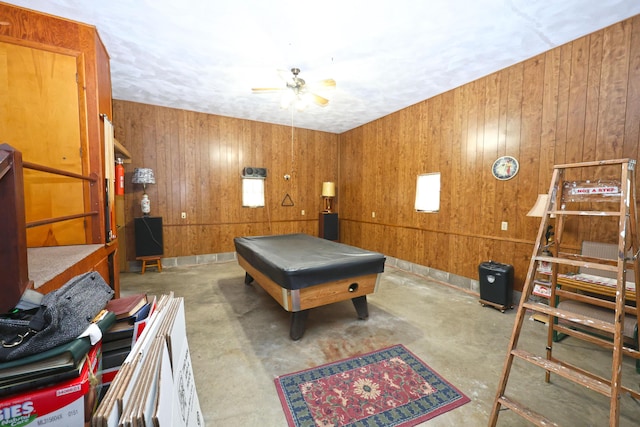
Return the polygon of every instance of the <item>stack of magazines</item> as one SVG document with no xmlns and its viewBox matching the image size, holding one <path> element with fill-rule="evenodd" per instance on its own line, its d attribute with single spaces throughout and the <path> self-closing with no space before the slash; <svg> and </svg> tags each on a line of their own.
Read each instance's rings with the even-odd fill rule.
<svg viewBox="0 0 640 427">
<path fill-rule="evenodd" d="M 115 314 L 116 320 L 103 336 L 102 351 L 102 392 L 106 392 L 111 382 L 119 370 L 145 326 L 154 302 L 149 302 L 146 294 L 134 294 L 109 301 L 105 309 Z"/>
</svg>

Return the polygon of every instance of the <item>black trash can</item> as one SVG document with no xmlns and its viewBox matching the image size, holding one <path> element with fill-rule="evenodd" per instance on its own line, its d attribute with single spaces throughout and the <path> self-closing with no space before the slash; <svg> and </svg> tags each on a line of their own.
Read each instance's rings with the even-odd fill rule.
<svg viewBox="0 0 640 427">
<path fill-rule="evenodd" d="M 488 305 L 499 309 L 503 312 L 508 308 L 513 308 L 513 288 L 514 270 L 512 265 L 504 264 L 492 261 L 480 263 L 478 268 L 479 272 L 480 292 L 480 302 L 483 306 Z"/>
</svg>

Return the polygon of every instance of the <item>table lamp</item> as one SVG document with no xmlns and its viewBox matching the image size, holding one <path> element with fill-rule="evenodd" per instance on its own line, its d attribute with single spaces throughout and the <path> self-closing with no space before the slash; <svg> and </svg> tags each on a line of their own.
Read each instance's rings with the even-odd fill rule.
<svg viewBox="0 0 640 427">
<path fill-rule="evenodd" d="M 539 194 L 536 201 L 534 205 L 531 209 L 527 214 L 527 216 L 534 217 L 542 217 L 546 209 L 549 197 L 548 194 Z"/>
<path fill-rule="evenodd" d="M 322 191 L 322 195 L 324 199 L 324 208 L 323 212 L 330 213 L 332 212 L 331 204 L 332 200 L 335 196 L 335 182 L 323 182 Z"/>
<path fill-rule="evenodd" d="M 142 212 L 144 216 L 149 216 L 150 210 L 150 201 L 148 196 L 146 192 L 146 184 L 155 184 L 155 179 L 154 174 L 152 169 L 148 168 L 135 168 L 132 180 L 132 183 L 137 184 L 143 184 L 143 194 L 141 202 L 141 206 Z"/>
</svg>

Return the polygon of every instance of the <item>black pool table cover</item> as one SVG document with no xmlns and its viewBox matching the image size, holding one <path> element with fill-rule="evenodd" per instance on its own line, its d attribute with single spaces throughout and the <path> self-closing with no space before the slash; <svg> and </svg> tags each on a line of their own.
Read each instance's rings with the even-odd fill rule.
<svg viewBox="0 0 640 427">
<path fill-rule="evenodd" d="M 384 272 L 385 255 L 378 253 L 316 237 L 305 234 L 285 234 L 283 235 L 236 237 L 234 241 L 236 252 L 256 269 L 284 288 L 292 290 L 300 289 L 319 284 L 348 278 Z"/>
</svg>

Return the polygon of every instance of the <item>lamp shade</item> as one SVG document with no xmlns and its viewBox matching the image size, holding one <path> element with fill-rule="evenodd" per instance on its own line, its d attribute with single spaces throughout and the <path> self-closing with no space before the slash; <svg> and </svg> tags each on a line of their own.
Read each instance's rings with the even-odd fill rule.
<svg viewBox="0 0 640 427">
<path fill-rule="evenodd" d="M 142 185 L 151 184 L 155 184 L 155 179 L 154 174 L 152 169 L 148 168 L 135 168 L 134 173 L 132 179 L 132 183 L 137 184 L 144 184 Z"/>
<path fill-rule="evenodd" d="M 325 197 L 335 197 L 335 183 L 333 182 L 323 182 L 322 189 L 322 196 Z"/>
<path fill-rule="evenodd" d="M 545 211 L 548 201 L 548 194 L 539 194 L 536 201 L 534 205 L 531 209 L 527 214 L 527 216 L 534 217 L 542 217 Z"/>
</svg>

